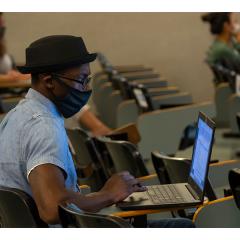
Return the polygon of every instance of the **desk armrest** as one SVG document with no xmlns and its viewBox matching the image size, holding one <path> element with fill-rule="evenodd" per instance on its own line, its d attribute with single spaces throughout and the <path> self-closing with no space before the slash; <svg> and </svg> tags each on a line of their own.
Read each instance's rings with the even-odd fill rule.
<svg viewBox="0 0 240 240">
<path fill-rule="evenodd" d="M 138 130 L 136 124 L 132 123 L 128 124 L 127 124 L 121 127 L 114 130 L 113 130 L 112 134 L 114 134 L 127 133 L 128 137 L 128 141 L 132 142 L 134 144 L 138 144 L 141 140 L 141 138 Z"/>
<path fill-rule="evenodd" d="M 80 185 L 79 187 L 81 191 L 82 194 L 85 195 L 91 193 L 91 187 L 87 185 Z"/>
<path fill-rule="evenodd" d="M 144 177 L 140 177 L 137 179 L 143 183 L 143 184 L 147 186 L 150 185 L 154 185 L 159 184 L 159 180 L 158 179 L 157 174 L 150 174 L 152 175 L 142 176 Z"/>
<path fill-rule="evenodd" d="M 228 164 L 232 164 L 237 163 L 240 161 L 238 160 L 223 160 L 225 161 L 220 161 L 215 163 L 211 163 L 210 161 L 210 165 L 211 167 L 214 166 L 220 166 Z"/>
</svg>

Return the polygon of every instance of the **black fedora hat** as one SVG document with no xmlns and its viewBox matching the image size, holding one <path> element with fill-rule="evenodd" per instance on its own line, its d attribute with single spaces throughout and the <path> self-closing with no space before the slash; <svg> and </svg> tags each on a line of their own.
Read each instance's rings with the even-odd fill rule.
<svg viewBox="0 0 240 240">
<path fill-rule="evenodd" d="M 52 36 L 48 36 L 37 40 L 30 44 L 30 45 L 26 50 L 26 64 L 23 66 L 17 66 L 18 70 L 22 73 L 41 73 L 55 71 L 91 62 L 95 60 L 98 54 L 94 53 L 90 54 L 87 49 L 82 38 L 74 36 L 66 35 L 54 35 Z"/>
</svg>

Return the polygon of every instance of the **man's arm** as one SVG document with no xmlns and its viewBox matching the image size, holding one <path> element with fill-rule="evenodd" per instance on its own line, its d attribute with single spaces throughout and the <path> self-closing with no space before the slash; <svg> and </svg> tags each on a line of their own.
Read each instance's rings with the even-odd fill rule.
<svg viewBox="0 0 240 240">
<path fill-rule="evenodd" d="M 143 191 L 146 189 L 140 185 L 137 179 L 136 179 L 127 172 L 123 172 L 118 174 L 113 175 L 106 183 L 104 187 L 98 192 L 86 195 L 82 195 L 73 191 L 66 189 L 65 186 L 64 172 L 58 167 L 52 164 L 45 164 L 38 166 L 31 171 L 29 175 L 29 180 L 30 184 L 33 194 L 34 199 L 38 208 L 39 213 L 42 220 L 49 224 L 54 224 L 59 223 L 58 212 L 58 205 L 62 203 L 73 203 L 77 205 L 82 210 L 94 212 L 99 210 L 105 207 L 113 204 L 124 199 L 128 196 L 133 192 L 138 191 Z"/>
</svg>

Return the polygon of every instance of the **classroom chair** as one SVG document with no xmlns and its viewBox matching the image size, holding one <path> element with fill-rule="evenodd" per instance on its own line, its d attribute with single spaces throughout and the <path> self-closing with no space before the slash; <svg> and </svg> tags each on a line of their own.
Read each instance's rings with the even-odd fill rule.
<svg viewBox="0 0 240 240">
<path fill-rule="evenodd" d="M 240 226 L 240 213 L 234 202 L 234 200 L 232 196 L 228 196 L 230 197 L 227 197 L 208 202 L 197 210 L 193 218 L 193 222 L 194 222 L 197 228 L 239 228 Z"/>
<path fill-rule="evenodd" d="M 70 204 L 67 206 L 60 205 L 59 208 L 59 214 L 61 225 L 65 228 L 69 227 L 69 228 L 73 227 L 78 228 L 130 228 L 133 226 L 125 220 L 119 217 L 107 215 L 103 215 L 95 213 L 91 213 L 82 211 L 76 206 L 74 204 Z"/>
</svg>

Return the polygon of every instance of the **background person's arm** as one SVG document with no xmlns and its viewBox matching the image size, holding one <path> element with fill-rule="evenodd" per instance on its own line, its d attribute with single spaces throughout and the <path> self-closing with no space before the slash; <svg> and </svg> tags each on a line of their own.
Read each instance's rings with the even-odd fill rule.
<svg viewBox="0 0 240 240">
<path fill-rule="evenodd" d="M 0 82 L 3 81 L 3 82 L 10 81 L 25 80 L 31 79 L 31 75 L 29 74 L 22 74 L 19 72 L 15 70 L 12 70 L 10 71 L 6 74 L 0 74 Z"/>
<path fill-rule="evenodd" d="M 94 115 L 89 108 L 85 110 L 79 115 L 78 119 L 81 125 L 82 125 L 88 129 L 94 136 L 103 136 L 111 133 L 113 131 L 109 128 Z"/>
<path fill-rule="evenodd" d="M 6 82 L 7 81 L 16 81 L 17 80 L 18 74 L 15 74 L 15 71 L 11 71 L 6 74 L 0 74 L 0 83 L 2 81 Z"/>
<path fill-rule="evenodd" d="M 62 203 L 73 203 L 77 205 L 82 210 L 94 212 L 119 201 L 123 200 L 133 192 L 136 191 L 142 191 L 146 189 L 138 185 L 139 183 L 137 179 L 136 179 L 127 172 L 123 172 L 118 174 L 113 175 L 106 183 L 104 187 L 98 192 L 85 195 L 81 195 L 80 193 L 74 192 L 65 188 L 65 183 L 64 172 L 58 167 L 52 164 L 43 164 L 33 169 L 29 175 L 29 181 L 33 194 L 34 199 L 36 203 L 40 216 L 42 220 L 49 224 L 54 224 L 59 223 L 58 212 L 58 205 Z"/>
</svg>

